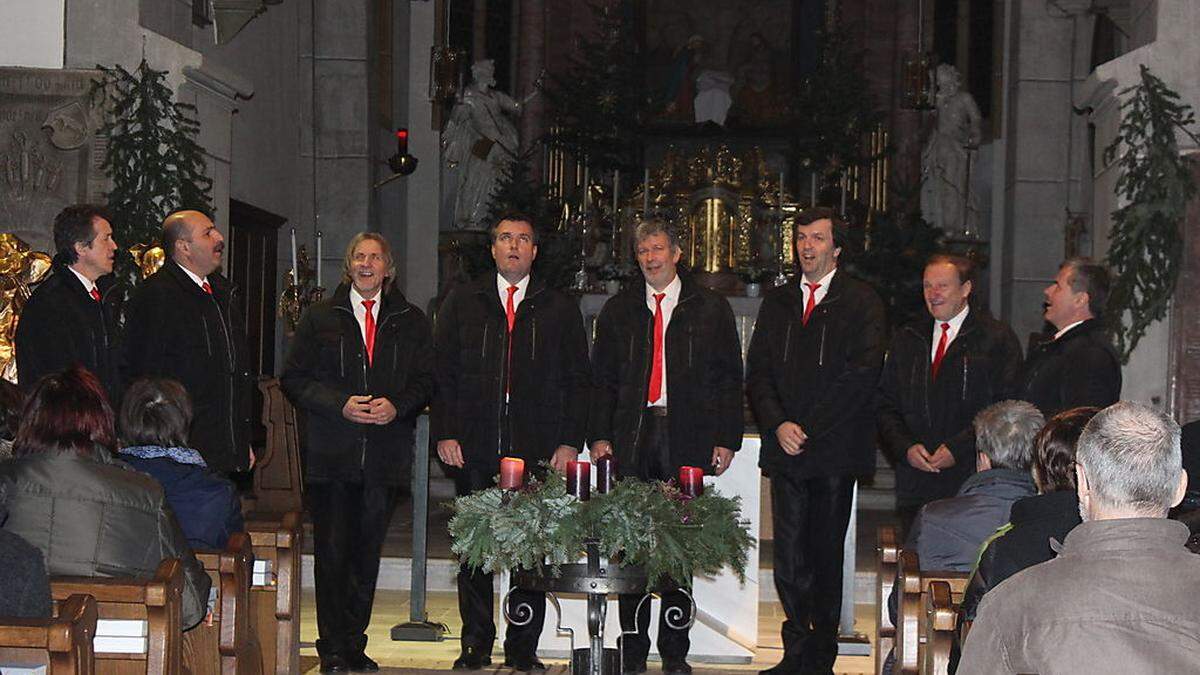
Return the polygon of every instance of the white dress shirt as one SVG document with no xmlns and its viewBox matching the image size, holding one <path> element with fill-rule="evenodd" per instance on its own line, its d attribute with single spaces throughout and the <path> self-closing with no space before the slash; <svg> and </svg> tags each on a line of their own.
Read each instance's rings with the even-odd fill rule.
<svg viewBox="0 0 1200 675">
<path fill-rule="evenodd" d="M 95 282 L 87 278 L 72 267 L 68 266 L 71 271 L 78 279 L 82 284 L 86 292 L 90 295 L 93 290 L 99 290 Z"/>
<path fill-rule="evenodd" d="M 514 285 L 518 287 L 513 296 L 513 304 L 514 314 L 525 296 L 530 280 L 530 275 L 527 275 L 515 284 L 510 284 L 502 275 L 496 274 L 497 285 L 500 302 L 502 308 L 506 308 L 509 286 Z"/>
<path fill-rule="evenodd" d="M 179 264 L 180 269 L 182 269 L 188 277 L 192 279 L 197 285 L 203 289 L 204 284 L 207 283 L 207 277 L 200 277 L 185 267 Z"/>
<path fill-rule="evenodd" d="M 940 341 L 942 332 L 941 323 L 948 323 L 946 349 L 947 351 L 957 335 L 965 319 L 969 312 L 969 303 L 964 305 L 963 309 L 957 314 L 946 322 L 939 321 L 935 319 L 933 323 L 934 329 L 930 355 L 930 363 L 936 356 L 937 346 Z"/>
<path fill-rule="evenodd" d="M 364 348 L 366 343 L 366 308 L 362 303 L 365 298 L 359 294 L 352 284 L 349 291 L 350 303 L 356 320 L 360 329 L 360 334 L 363 340 Z M 382 299 L 382 292 L 378 292 L 373 299 L 376 301 L 372 308 L 372 317 L 375 322 L 376 328 L 378 328 L 378 318 L 380 314 Z"/>
<path fill-rule="evenodd" d="M 814 294 L 815 299 L 814 306 L 819 305 L 828 292 L 831 281 L 837 269 L 835 268 L 817 282 L 819 285 Z M 812 292 L 809 287 L 807 278 L 802 276 L 801 281 L 801 288 L 803 296 L 803 307 L 807 307 L 809 294 Z"/>
<path fill-rule="evenodd" d="M 1070 324 L 1062 329 L 1056 332 L 1054 336 L 1054 340 L 1057 340 L 1069 331 L 1085 321 L 1081 320 Z"/>
<path fill-rule="evenodd" d="M 658 400 L 653 403 L 647 402 L 647 407 L 654 406 L 667 406 L 667 350 L 666 335 L 673 312 L 679 301 L 682 287 L 681 278 L 677 275 L 661 292 L 665 294 L 661 303 L 661 308 L 663 319 L 663 357 L 661 394 Z M 646 297 L 648 309 L 653 317 L 657 303 L 654 296 L 658 291 L 646 283 Z M 653 358 L 653 345 L 651 345 L 651 361 Z M 651 362 L 651 371 L 653 368 L 653 362 Z M 653 328 L 653 318 L 651 324 Z"/>
</svg>

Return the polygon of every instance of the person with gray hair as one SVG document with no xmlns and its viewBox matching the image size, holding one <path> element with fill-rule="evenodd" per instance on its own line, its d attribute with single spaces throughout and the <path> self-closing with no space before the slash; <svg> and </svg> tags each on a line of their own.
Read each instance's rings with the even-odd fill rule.
<svg viewBox="0 0 1200 675">
<path fill-rule="evenodd" d="M 970 571 L 985 540 L 1007 521 L 1013 502 L 1037 493 L 1030 471 L 1034 438 L 1044 424 L 1044 418 L 1036 407 L 1025 401 L 1007 400 L 993 404 L 979 412 L 974 419 L 976 442 L 976 473 L 965 481 L 956 496 L 927 504 L 919 513 L 907 538 L 905 550 L 917 550 L 922 570 Z"/>
<path fill-rule="evenodd" d="M 1006 580 L 985 596 L 965 645 L 959 674 L 1044 672 L 1072 672 L 1137 674 L 1194 672 L 1200 660 L 1200 559 L 1184 547 L 1189 534 L 1185 524 L 1165 518 L 1169 509 L 1182 501 L 1188 480 L 1181 461 L 1180 427 L 1167 415 L 1137 403 L 1119 402 L 1101 411 L 1088 424 L 1079 438 L 1075 469 L 1082 522 L 1063 539 L 1056 559 L 1028 568 Z"/>
</svg>

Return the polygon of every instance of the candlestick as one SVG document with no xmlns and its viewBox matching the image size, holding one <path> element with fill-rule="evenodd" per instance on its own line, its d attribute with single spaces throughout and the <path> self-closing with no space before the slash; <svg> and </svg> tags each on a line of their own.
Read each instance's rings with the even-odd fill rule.
<svg viewBox="0 0 1200 675">
<path fill-rule="evenodd" d="M 782 210 L 784 203 L 784 173 L 781 169 L 779 177 L 779 192 L 778 207 Z"/>
<path fill-rule="evenodd" d="M 679 479 L 680 491 L 685 497 L 692 498 L 701 496 L 703 492 L 703 485 L 702 480 L 704 473 L 702 468 L 687 466 L 682 466 L 679 470 Z"/>
<path fill-rule="evenodd" d="M 581 501 L 587 501 L 590 497 L 590 464 L 582 461 L 568 461 L 566 476 L 567 488 L 567 492 Z"/>
<path fill-rule="evenodd" d="M 321 280 L 322 256 L 322 243 L 323 237 L 322 232 L 318 231 L 316 234 L 316 273 L 315 286 L 320 288 L 323 287 Z"/>
<path fill-rule="evenodd" d="M 505 457 L 500 459 L 500 476 L 499 487 L 503 489 L 519 489 L 523 484 L 524 462 L 521 458 Z"/>
<path fill-rule="evenodd" d="M 583 188 L 584 192 L 583 197 L 583 208 L 586 213 L 590 203 L 589 187 L 590 177 L 590 166 L 585 165 L 584 169 Z"/>
<path fill-rule="evenodd" d="M 649 213 L 649 169 L 647 166 L 644 170 L 643 189 L 643 200 L 642 219 L 647 218 Z"/>
<path fill-rule="evenodd" d="M 817 179 L 815 171 L 810 174 L 810 207 L 816 207 L 816 185 Z"/>
<path fill-rule="evenodd" d="M 847 182 L 849 181 L 843 176 L 840 182 L 841 186 L 841 206 L 839 214 L 844 217 L 846 212 Z"/>
<path fill-rule="evenodd" d="M 299 286 L 297 256 L 297 248 L 295 228 L 291 228 L 290 234 L 291 254 L 291 271 L 293 279 L 293 285 Z"/>
<path fill-rule="evenodd" d="M 614 169 L 613 180 L 612 221 L 612 225 L 611 258 L 615 261 L 619 259 L 620 219 L 619 199 L 620 185 L 620 174 L 619 169 Z"/>
<path fill-rule="evenodd" d="M 596 472 L 596 493 L 603 494 L 610 492 L 617 480 L 616 461 L 612 455 L 606 455 L 595 460 Z"/>
</svg>

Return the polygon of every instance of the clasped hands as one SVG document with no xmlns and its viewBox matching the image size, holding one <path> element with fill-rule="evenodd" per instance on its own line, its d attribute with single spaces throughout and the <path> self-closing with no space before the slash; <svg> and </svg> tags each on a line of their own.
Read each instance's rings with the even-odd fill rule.
<svg viewBox="0 0 1200 675">
<path fill-rule="evenodd" d="M 373 397 L 369 395 L 352 395 L 347 400 L 342 409 L 343 417 L 352 422 L 364 424 L 386 425 L 396 418 L 397 412 L 394 406 L 386 397 Z"/>
<path fill-rule="evenodd" d="M 932 473 L 937 473 L 944 469 L 952 468 L 957 462 L 946 444 L 939 445 L 934 453 L 929 453 L 923 444 L 918 443 L 909 447 L 907 451 L 907 461 L 913 467 L 919 470 Z"/>
</svg>

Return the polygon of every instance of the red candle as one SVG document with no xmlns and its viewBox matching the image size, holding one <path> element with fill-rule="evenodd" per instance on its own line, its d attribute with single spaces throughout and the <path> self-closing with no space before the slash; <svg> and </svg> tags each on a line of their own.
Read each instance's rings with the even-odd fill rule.
<svg viewBox="0 0 1200 675">
<path fill-rule="evenodd" d="M 596 467 L 596 491 L 601 494 L 608 493 L 613 487 L 617 478 L 617 464 L 615 458 L 611 455 L 606 455 L 595 460 L 594 463 Z"/>
<path fill-rule="evenodd" d="M 686 497 L 692 498 L 700 496 L 703 492 L 703 485 L 702 480 L 704 473 L 702 468 L 687 466 L 682 466 L 679 470 L 679 484 L 681 493 Z"/>
<path fill-rule="evenodd" d="M 573 495 L 581 501 L 585 501 L 589 499 L 590 495 L 590 464 L 582 461 L 569 461 L 567 467 L 566 477 L 568 493 Z"/>
<path fill-rule="evenodd" d="M 518 489 L 523 485 L 524 462 L 521 458 L 505 457 L 500 459 L 500 477 L 499 486 L 503 489 Z"/>
</svg>

